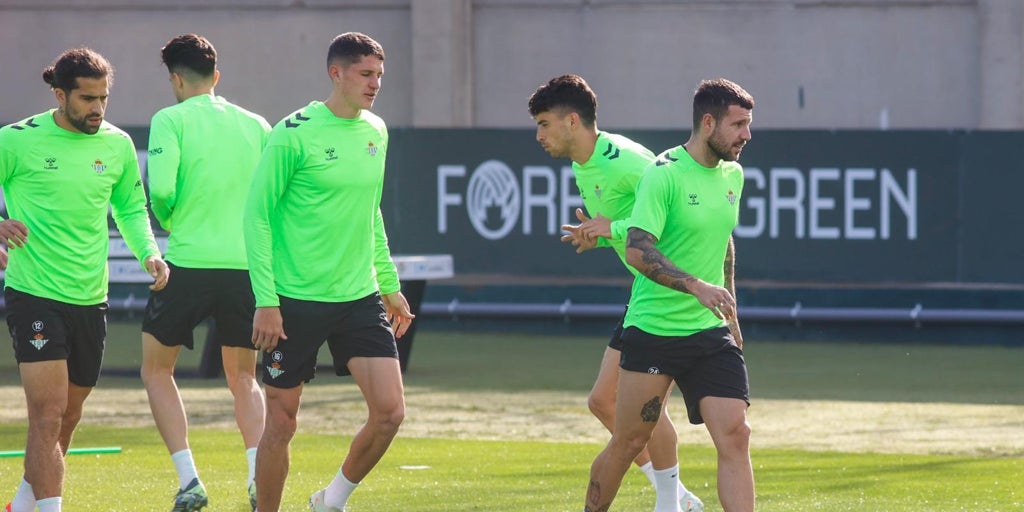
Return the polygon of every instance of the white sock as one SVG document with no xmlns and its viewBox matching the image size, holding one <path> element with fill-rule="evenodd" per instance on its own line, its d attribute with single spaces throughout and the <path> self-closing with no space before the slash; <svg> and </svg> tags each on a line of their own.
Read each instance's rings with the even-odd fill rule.
<svg viewBox="0 0 1024 512">
<path fill-rule="evenodd" d="M 39 500 L 38 499 L 37 504 L 39 512 L 61 512 L 62 497 L 58 496 Z"/>
<path fill-rule="evenodd" d="M 190 448 L 173 453 L 171 457 L 177 471 L 180 481 L 179 488 L 183 489 L 194 479 L 198 478 L 197 472 Z"/>
<path fill-rule="evenodd" d="M 657 485 L 655 480 L 654 471 L 653 465 L 651 461 L 650 461 L 638 467 L 644 475 L 648 478 L 652 486 L 654 486 L 657 490 Z"/>
<path fill-rule="evenodd" d="M 686 495 L 688 491 L 684 484 L 682 483 L 680 478 L 678 482 L 678 495 L 682 500 L 682 497 Z"/>
<path fill-rule="evenodd" d="M 11 507 L 12 512 L 34 512 L 36 505 L 36 501 L 30 484 L 23 477 L 17 489 L 14 497 L 11 502 L 12 508 Z"/>
<path fill-rule="evenodd" d="M 246 455 L 248 467 L 248 478 L 247 482 L 253 481 L 255 476 L 255 469 L 257 449 L 256 447 L 246 449 Z"/>
<path fill-rule="evenodd" d="M 656 493 L 656 503 L 654 512 L 679 512 L 678 477 L 678 463 L 677 465 L 666 469 L 653 471 L 655 481 Z"/>
<path fill-rule="evenodd" d="M 359 484 L 349 481 L 345 476 L 340 468 L 332 481 L 325 490 L 324 503 L 329 506 L 340 509 L 344 509 L 348 498 Z"/>
</svg>

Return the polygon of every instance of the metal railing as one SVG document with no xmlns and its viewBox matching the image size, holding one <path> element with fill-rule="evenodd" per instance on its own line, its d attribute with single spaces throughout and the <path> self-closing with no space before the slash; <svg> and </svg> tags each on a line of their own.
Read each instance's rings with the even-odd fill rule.
<svg viewBox="0 0 1024 512">
<path fill-rule="evenodd" d="M 908 308 L 814 307 L 804 307 L 800 301 L 788 307 L 739 306 L 740 320 L 792 322 L 845 322 L 854 321 L 888 323 L 910 322 L 915 324 L 928 323 L 1024 324 L 1024 310 L 995 310 L 940 308 L 927 308 L 918 303 Z M 419 313 L 429 318 L 494 317 L 548 319 L 599 318 L 620 318 L 625 307 L 621 304 L 605 304 L 575 303 L 568 299 L 560 303 L 527 303 L 461 302 L 457 298 L 447 302 L 424 302 Z"/>
</svg>

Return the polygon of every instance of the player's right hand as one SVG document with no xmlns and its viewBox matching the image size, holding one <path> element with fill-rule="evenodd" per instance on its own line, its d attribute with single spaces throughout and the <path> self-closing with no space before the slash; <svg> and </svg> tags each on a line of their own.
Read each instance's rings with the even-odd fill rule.
<svg viewBox="0 0 1024 512">
<path fill-rule="evenodd" d="M 288 339 L 283 330 L 283 322 L 279 307 L 257 307 L 254 316 L 252 342 L 256 349 L 266 352 L 272 352 L 278 344 L 279 340 Z"/>
<path fill-rule="evenodd" d="M 28 234 L 28 229 L 26 225 L 20 221 L 13 219 L 8 219 L 0 222 L 0 239 L 6 242 L 9 247 L 23 247 L 27 240 Z"/>
<path fill-rule="evenodd" d="M 581 225 L 573 225 L 567 224 L 560 226 L 562 230 L 568 233 L 560 238 L 561 242 L 566 243 L 570 243 L 577 248 L 575 252 L 580 253 L 595 248 L 597 244 L 597 238 L 587 238 L 581 229 Z M 585 222 L 590 220 L 584 213 L 582 209 L 577 208 L 575 212 L 578 220 Z"/>
</svg>

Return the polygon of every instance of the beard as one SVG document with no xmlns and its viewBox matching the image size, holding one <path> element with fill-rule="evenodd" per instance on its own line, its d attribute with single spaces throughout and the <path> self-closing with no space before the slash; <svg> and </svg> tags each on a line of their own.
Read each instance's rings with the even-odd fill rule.
<svg viewBox="0 0 1024 512">
<path fill-rule="evenodd" d="M 64 112 L 64 116 L 68 123 L 70 124 L 82 133 L 91 135 L 97 133 L 101 125 L 92 126 L 87 122 L 93 119 L 102 119 L 102 116 L 92 114 L 78 115 L 69 108 L 65 108 Z"/>
<path fill-rule="evenodd" d="M 716 130 L 709 139 L 707 144 L 712 153 L 721 160 L 729 162 L 738 160 L 739 154 L 733 155 L 732 146 L 729 145 L 721 140 Z"/>
</svg>

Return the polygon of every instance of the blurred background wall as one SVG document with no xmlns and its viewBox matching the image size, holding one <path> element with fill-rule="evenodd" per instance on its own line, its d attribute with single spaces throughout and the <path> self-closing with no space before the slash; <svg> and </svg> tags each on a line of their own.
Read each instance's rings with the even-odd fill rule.
<svg viewBox="0 0 1024 512">
<path fill-rule="evenodd" d="M 108 119 L 123 126 L 146 126 L 152 113 L 172 101 L 158 49 L 174 35 L 193 31 L 207 36 L 219 50 L 223 77 L 217 92 L 276 121 L 310 100 L 326 98 L 328 91 L 324 60 L 329 39 L 343 31 L 363 31 L 382 43 L 387 53 L 383 93 L 374 108 L 394 127 L 521 127 L 531 125 L 524 101 L 536 86 L 557 74 L 572 72 L 585 75 L 599 94 L 601 125 L 620 128 L 677 128 L 688 123 L 690 94 L 701 78 L 724 76 L 743 84 L 758 100 L 754 128 L 895 129 L 1016 129 L 1024 127 L 1024 3 L 1015 0 L 211 0 L 0 0 L 0 122 L 12 122 L 52 104 L 52 98 L 39 74 L 63 49 L 86 44 L 106 55 L 118 69 Z"/>
</svg>

